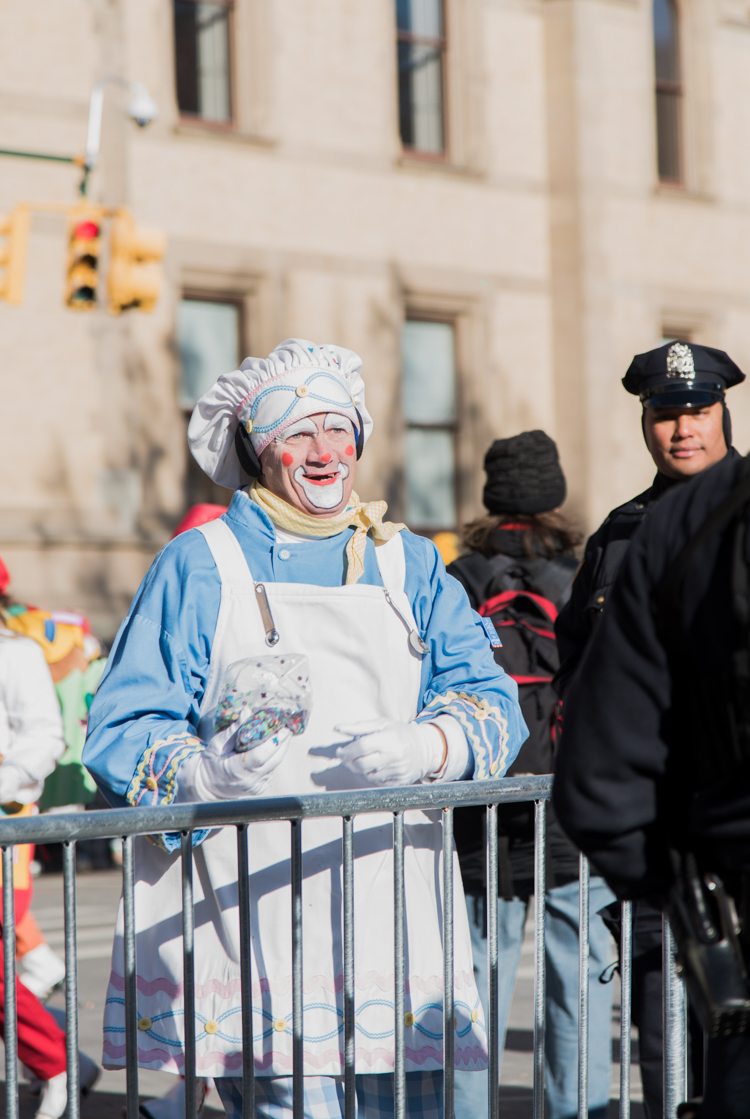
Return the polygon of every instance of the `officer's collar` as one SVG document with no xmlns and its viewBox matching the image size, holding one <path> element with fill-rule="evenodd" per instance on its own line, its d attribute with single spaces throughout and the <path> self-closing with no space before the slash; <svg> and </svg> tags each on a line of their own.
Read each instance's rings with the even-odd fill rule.
<svg viewBox="0 0 750 1119">
<path fill-rule="evenodd" d="M 658 498 L 676 485 L 680 484 L 680 482 L 687 479 L 678 479 L 672 478 L 658 471 L 654 478 L 651 489 L 654 498 Z"/>
</svg>

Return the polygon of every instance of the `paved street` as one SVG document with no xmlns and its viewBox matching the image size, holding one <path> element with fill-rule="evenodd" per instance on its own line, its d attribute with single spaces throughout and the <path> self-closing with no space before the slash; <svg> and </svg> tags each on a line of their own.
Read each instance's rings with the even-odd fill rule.
<svg viewBox="0 0 750 1119">
<path fill-rule="evenodd" d="M 103 1005 L 109 972 L 112 935 L 120 889 L 120 874 L 114 871 L 78 875 L 80 1034 L 81 1049 L 100 1061 Z M 501 1095 L 503 1119 L 530 1119 L 532 1103 L 532 1082 L 533 945 L 528 924 L 517 987 L 510 1019 L 507 1046 L 503 1064 Z M 36 880 L 33 910 L 51 945 L 62 954 L 63 950 L 62 877 L 49 875 Z M 121 1119 L 125 1098 L 125 1072 L 104 1072 L 93 1093 L 82 1105 L 82 1119 Z M 140 1071 L 141 1099 L 163 1094 L 175 1083 L 169 1074 Z M 30 1119 L 34 1112 L 35 1103 L 24 1085 L 21 1090 L 21 1119 Z M 620 1066 L 616 1062 L 613 1068 L 611 1119 L 616 1118 Z M 632 1099 L 637 1101 L 641 1099 L 638 1072 L 634 1064 Z M 632 1111 L 632 1119 L 642 1119 L 641 1105 L 635 1102 Z M 51 1006 L 64 1007 L 64 998 L 58 993 L 50 1002 Z M 224 1113 L 209 1106 L 205 1113 L 207 1118 Z M 616 1008 L 613 1037 L 619 1034 Z M 213 1103 L 218 1109 L 218 1102 L 214 1094 Z"/>
</svg>

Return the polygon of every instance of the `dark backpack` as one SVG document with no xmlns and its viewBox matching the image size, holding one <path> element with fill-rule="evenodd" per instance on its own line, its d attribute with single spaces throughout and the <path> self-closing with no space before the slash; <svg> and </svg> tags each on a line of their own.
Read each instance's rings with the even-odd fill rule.
<svg viewBox="0 0 750 1119">
<path fill-rule="evenodd" d="M 554 632 L 557 609 L 549 599 L 527 590 L 507 590 L 489 599 L 479 607 L 479 614 L 491 620 L 503 645 L 494 651 L 495 660 L 518 684 L 520 706 L 529 731 L 529 736 L 507 774 L 546 774 L 552 772 L 555 746 L 561 719 L 561 702 L 550 683 L 560 664 Z"/>
<path fill-rule="evenodd" d="M 503 646 L 494 651 L 495 660 L 519 685 L 519 703 L 530 734 L 507 774 L 545 774 L 553 771 L 555 747 L 561 722 L 561 703 L 550 683 L 559 663 L 553 626 L 560 606 L 568 599 L 577 561 L 572 557 L 527 559 L 498 554 L 488 559 L 477 552 L 454 561 L 448 571 L 460 581 L 482 615 L 494 624 Z M 534 803 L 525 802 L 498 806 L 498 864 L 500 893 L 506 899 L 514 897 L 514 876 L 529 877 L 518 863 L 533 862 L 534 828 Z M 466 893 L 484 893 L 485 883 L 485 807 L 457 808 L 454 817 L 454 834 Z M 551 804 L 547 807 L 548 840 L 555 825 Z M 548 872 L 555 860 L 550 846 Z"/>
</svg>

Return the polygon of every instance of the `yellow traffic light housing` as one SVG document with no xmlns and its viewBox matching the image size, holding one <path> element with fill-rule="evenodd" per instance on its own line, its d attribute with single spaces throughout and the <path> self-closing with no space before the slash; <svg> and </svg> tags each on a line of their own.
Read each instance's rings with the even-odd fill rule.
<svg viewBox="0 0 750 1119">
<path fill-rule="evenodd" d="M 18 205 L 10 215 L 0 215 L 0 237 L 4 238 L 0 245 L 0 299 L 11 304 L 19 305 L 23 299 L 27 250 L 31 216 L 30 210 L 24 205 Z"/>
<path fill-rule="evenodd" d="M 102 213 L 100 209 L 87 206 L 78 206 L 70 210 L 68 228 L 68 243 L 66 269 L 65 303 L 72 308 L 82 310 L 93 310 L 97 303 L 97 290 L 99 278 L 99 259 L 101 251 L 101 225 Z"/>
<path fill-rule="evenodd" d="M 163 273 L 160 264 L 166 250 L 166 236 L 161 232 L 137 226 L 133 217 L 124 206 L 116 212 L 112 226 L 110 267 L 108 277 L 109 308 L 114 314 L 133 308 L 152 312 L 159 298 L 163 281 Z"/>
</svg>

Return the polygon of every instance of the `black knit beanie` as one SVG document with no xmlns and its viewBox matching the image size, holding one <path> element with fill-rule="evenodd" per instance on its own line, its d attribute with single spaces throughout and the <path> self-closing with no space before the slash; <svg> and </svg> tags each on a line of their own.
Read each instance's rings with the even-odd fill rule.
<svg viewBox="0 0 750 1119">
<path fill-rule="evenodd" d="M 560 466 L 556 443 L 540 429 L 493 442 L 485 457 L 484 466 L 487 476 L 483 499 L 486 508 L 493 514 L 536 514 L 549 511 L 561 505 L 566 497 L 566 482 Z"/>
</svg>

